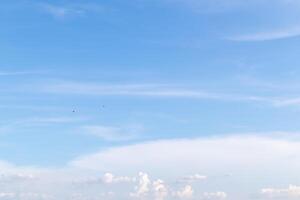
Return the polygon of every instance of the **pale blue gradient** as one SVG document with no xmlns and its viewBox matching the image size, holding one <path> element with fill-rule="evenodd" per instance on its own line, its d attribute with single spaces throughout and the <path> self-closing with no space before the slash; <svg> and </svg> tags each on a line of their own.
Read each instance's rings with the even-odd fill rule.
<svg viewBox="0 0 300 200">
<path fill-rule="evenodd" d="M 5 0 L 0 3 L 0 155 L 0 159 L 18 165 L 48 167 L 62 167 L 79 156 L 86 155 L 108 148 L 167 139 L 220 137 L 226 135 L 271 135 L 271 133 L 294 134 L 300 131 L 299 115 L 300 111 L 300 62 L 299 58 L 300 52 L 300 3 L 296 1 L 272 0 L 247 2 L 240 0 L 225 1 L 191 0 L 119 0 L 63 1 Z M 90 128 L 99 127 L 93 132 Z"/>
</svg>

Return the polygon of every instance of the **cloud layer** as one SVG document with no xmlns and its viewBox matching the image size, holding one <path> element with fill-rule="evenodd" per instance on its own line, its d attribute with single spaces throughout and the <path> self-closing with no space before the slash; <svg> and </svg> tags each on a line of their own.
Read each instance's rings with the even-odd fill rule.
<svg viewBox="0 0 300 200">
<path fill-rule="evenodd" d="M 296 140 L 292 141 L 258 136 L 233 136 L 214 138 L 182 139 L 157 141 L 107 149 L 96 154 L 83 156 L 72 161 L 66 166 L 62 168 L 42 168 L 17 166 L 4 162 L 0 163 L 0 170 L 2 174 L 0 178 L 1 192 L 0 199 L 55 199 L 59 198 L 70 199 L 145 199 L 154 200 L 193 199 L 225 199 L 229 198 L 234 200 L 243 199 L 253 199 L 253 195 L 257 197 L 291 199 L 298 197 L 299 165 L 300 141 Z M 286 189 L 278 189 L 282 184 L 290 186 Z M 282 163 L 290 163 L 283 166 Z"/>
</svg>

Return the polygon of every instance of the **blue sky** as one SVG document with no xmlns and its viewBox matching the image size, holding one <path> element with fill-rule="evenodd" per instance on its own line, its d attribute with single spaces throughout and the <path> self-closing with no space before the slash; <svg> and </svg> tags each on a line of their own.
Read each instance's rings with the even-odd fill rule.
<svg viewBox="0 0 300 200">
<path fill-rule="evenodd" d="M 299 57 L 300 31 L 299 19 L 300 3 L 296 0 L 253 0 L 249 2 L 241 0 L 115 0 L 107 1 L 97 0 L 79 1 L 10 0 L 1 2 L 0 15 L 1 30 L 0 35 L 0 173 L 0 199 L 77 199 L 81 200 L 112 199 L 149 199 L 153 200 L 184 199 L 296 199 L 300 197 L 300 178 L 296 173 L 300 161 L 297 157 L 300 152 L 299 145 L 300 67 Z M 282 167 L 282 162 L 291 164 Z"/>
</svg>

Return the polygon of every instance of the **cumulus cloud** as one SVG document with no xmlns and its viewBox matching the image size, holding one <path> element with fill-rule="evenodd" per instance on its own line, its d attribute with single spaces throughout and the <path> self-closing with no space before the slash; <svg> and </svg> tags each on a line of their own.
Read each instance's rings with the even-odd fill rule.
<svg viewBox="0 0 300 200">
<path fill-rule="evenodd" d="M 153 184 L 154 196 L 155 200 L 164 200 L 168 195 L 168 190 L 163 180 L 157 179 L 159 180 L 154 181 Z"/>
<path fill-rule="evenodd" d="M 143 197 L 147 196 L 150 190 L 151 185 L 151 181 L 148 175 L 148 174 L 141 172 L 139 174 L 139 179 L 138 184 L 135 188 L 135 192 L 130 194 L 130 196 L 139 198 L 143 198 Z"/>
<path fill-rule="evenodd" d="M 300 197 L 300 186 L 290 185 L 289 184 L 288 188 L 281 189 L 275 188 L 265 188 L 261 190 L 261 194 L 266 198 L 284 199 L 299 199 Z"/>
<path fill-rule="evenodd" d="M 193 186 L 187 185 L 185 187 L 180 190 L 176 192 L 176 196 L 180 198 L 181 199 L 189 199 L 193 197 L 194 191 L 192 187 Z"/>
</svg>

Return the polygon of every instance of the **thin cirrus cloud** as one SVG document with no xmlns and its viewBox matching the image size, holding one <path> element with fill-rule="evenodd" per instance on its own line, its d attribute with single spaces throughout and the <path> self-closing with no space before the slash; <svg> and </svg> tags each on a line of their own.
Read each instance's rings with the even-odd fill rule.
<svg viewBox="0 0 300 200">
<path fill-rule="evenodd" d="M 163 2 L 169 3 L 169 4 L 185 6 L 191 10 L 199 12 L 210 13 L 230 12 L 232 11 L 239 10 L 244 9 L 242 10 L 260 7 L 261 8 L 266 8 L 270 9 L 270 8 L 278 6 L 283 7 L 291 7 L 295 8 L 299 7 L 299 1 L 295 0 L 253 0 L 249 1 L 239 0 L 226 0 L 228 1 L 220 0 L 164 0 Z"/>
<path fill-rule="evenodd" d="M 66 117 L 60 116 L 58 117 L 39 117 L 23 119 L 18 119 L 11 122 L 7 122 L 5 127 L 9 128 L 9 127 L 13 129 L 17 127 L 30 127 L 46 125 L 61 124 L 65 124 L 78 123 L 80 122 L 85 121 L 89 118 L 81 117 Z"/>
<path fill-rule="evenodd" d="M 292 38 L 300 36 L 300 27 L 294 27 L 290 28 L 287 28 L 278 30 L 261 32 L 250 34 L 240 35 L 227 38 L 229 40 L 234 41 L 247 42 L 264 41 L 268 41 L 275 40 Z"/>
<path fill-rule="evenodd" d="M 287 97 L 279 95 L 274 94 L 273 96 L 262 96 L 250 94 L 228 93 L 222 93 L 212 92 L 200 89 L 193 87 L 181 87 L 176 85 L 152 84 L 124 84 L 120 85 L 114 84 L 81 83 L 76 82 L 64 82 L 60 83 L 48 84 L 43 85 L 36 90 L 43 92 L 54 94 L 65 95 L 79 95 L 102 96 L 120 96 L 141 97 L 164 98 L 176 98 L 197 99 L 233 102 L 247 102 L 262 103 L 277 107 L 294 106 L 298 106 L 300 103 L 298 97 Z"/>
<path fill-rule="evenodd" d="M 139 125 L 130 125 L 122 127 L 105 126 L 95 125 L 90 125 L 88 126 L 84 126 L 81 128 L 81 132 L 85 134 L 94 136 L 99 138 L 105 141 L 115 142 L 120 141 L 125 141 L 134 139 L 140 136 L 140 135 L 143 131 L 143 126 Z"/>
<path fill-rule="evenodd" d="M 90 177 L 81 179 L 77 179 L 72 182 L 77 185 L 82 185 L 86 184 L 87 185 L 104 184 L 108 184 L 108 185 L 126 183 L 132 183 L 136 182 L 136 177 L 122 176 L 118 176 L 108 172 L 101 177 Z"/>
<path fill-rule="evenodd" d="M 207 176 L 198 174 L 194 174 L 194 175 L 185 176 L 180 179 L 179 178 L 179 182 L 193 182 L 197 181 L 206 180 L 207 178 Z"/>
<path fill-rule="evenodd" d="M 83 3 L 62 4 L 62 5 L 43 3 L 44 4 L 39 4 L 39 8 L 46 13 L 47 13 L 54 17 L 59 19 L 63 19 L 67 17 L 81 16 L 92 13 L 98 13 L 102 12 L 108 9 L 103 6 L 99 4 Z"/>
<path fill-rule="evenodd" d="M 57 94 L 80 95 L 103 96 L 130 96 L 153 97 L 179 98 L 210 99 L 220 100 L 239 101 L 265 101 L 268 100 L 262 97 L 252 96 L 232 95 L 208 92 L 198 89 L 192 89 L 178 86 L 174 85 L 154 84 L 119 84 L 121 85 L 113 84 L 82 83 L 70 82 L 66 82 L 62 83 L 48 84 L 41 86 L 38 90 L 49 93 Z"/>
<path fill-rule="evenodd" d="M 44 73 L 41 71 L 0 71 L 0 76 L 14 76 L 29 75 L 36 75 Z"/>
</svg>

